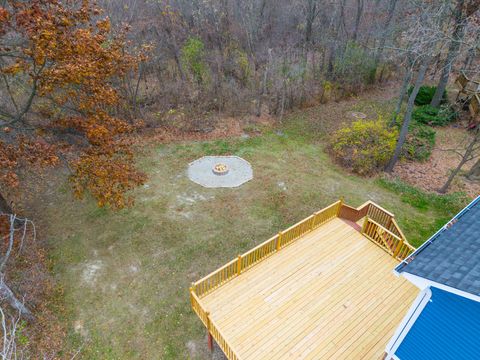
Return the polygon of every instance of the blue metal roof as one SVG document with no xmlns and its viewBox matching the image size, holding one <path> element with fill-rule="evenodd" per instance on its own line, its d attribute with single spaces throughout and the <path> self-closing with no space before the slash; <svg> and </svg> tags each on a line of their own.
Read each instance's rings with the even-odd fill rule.
<svg viewBox="0 0 480 360">
<path fill-rule="evenodd" d="M 396 271 L 400 273 L 405 272 L 469 293 L 480 296 L 480 195 L 475 200 L 452 219 L 447 225 L 443 227 L 410 256 L 397 266 Z"/>
<path fill-rule="evenodd" d="M 479 360 L 480 342 L 480 303 L 436 288 L 431 287 L 432 295 L 430 299 L 394 354 L 401 360 L 423 360 L 427 359 L 450 360 Z"/>
</svg>

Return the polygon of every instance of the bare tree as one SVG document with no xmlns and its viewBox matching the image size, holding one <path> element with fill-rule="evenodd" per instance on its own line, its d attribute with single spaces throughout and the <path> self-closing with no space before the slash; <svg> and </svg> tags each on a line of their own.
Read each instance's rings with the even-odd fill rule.
<svg viewBox="0 0 480 360">
<path fill-rule="evenodd" d="M 480 180 L 480 160 L 479 158 L 471 168 L 466 176 L 469 180 L 475 181 L 476 180 Z"/>
<path fill-rule="evenodd" d="M 19 254 L 24 247 L 26 239 L 30 232 L 34 240 L 36 236 L 34 224 L 29 219 L 23 218 L 19 218 L 15 215 L 2 213 L 0 217 L 6 219 L 9 225 L 9 230 L 2 238 L 4 246 L 0 255 L 0 298 L 4 299 L 21 315 L 29 320 L 34 320 L 34 317 L 31 311 L 25 306 L 23 301 L 19 300 L 15 294 L 5 282 L 5 276 L 6 266 L 15 247 Z"/>
<path fill-rule="evenodd" d="M 442 20 L 447 7 L 445 3 L 435 3 L 430 6 L 425 6 L 425 4 L 419 4 L 418 11 L 421 11 L 420 16 L 416 15 L 406 20 L 408 25 L 407 29 L 404 31 L 403 36 L 407 45 L 402 51 L 407 53 L 406 72 L 396 112 L 392 119 L 392 125 L 396 120 L 402 103 L 406 88 L 410 80 L 411 74 L 409 74 L 414 64 L 419 63 L 419 67 L 415 83 L 407 103 L 406 111 L 400 131 L 399 137 L 392 157 L 386 166 L 385 171 L 391 172 L 398 161 L 400 157 L 403 146 L 406 140 L 413 112 L 415 100 L 422 85 L 431 60 L 441 49 L 443 37 L 442 34 Z"/>
<path fill-rule="evenodd" d="M 338 2 L 338 6 L 335 10 L 335 16 L 332 17 L 331 22 L 330 28 L 332 29 L 331 33 L 332 38 L 329 40 L 330 44 L 329 49 L 329 56 L 327 73 L 328 77 L 333 75 L 334 66 L 334 62 L 336 58 L 339 54 L 339 40 L 344 34 L 346 37 L 345 16 L 345 10 L 346 0 L 341 0 Z"/>
<path fill-rule="evenodd" d="M 470 33 L 473 34 L 471 41 L 466 48 L 468 49 L 462 66 L 462 70 L 468 73 L 472 70 L 472 65 L 475 59 L 478 54 L 478 50 L 480 46 L 480 29 L 472 23 L 470 26 L 471 28 L 466 30 L 466 33 Z"/>
<path fill-rule="evenodd" d="M 389 0 L 389 6 L 387 12 L 387 17 L 383 25 L 383 29 L 381 29 L 381 35 L 378 48 L 376 52 L 375 59 L 375 66 L 377 67 L 381 60 L 387 39 L 390 33 L 391 26 L 398 0 Z"/>
<path fill-rule="evenodd" d="M 357 10 L 355 20 L 355 25 L 353 33 L 352 38 L 353 41 L 357 41 L 362 16 L 364 7 L 364 0 L 357 0 Z"/>
<path fill-rule="evenodd" d="M 319 0 L 304 0 L 305 24 L 305 43 L 309 45 L 312 41 L 313 25 L 316 19 L 320 13 L 321 8 L 320 7 Z"/>
<path fill-rule="evenodd" d="M 413 90 L 409 97 L 406 113 L 403 122 L 394 152 L 393 156 L 387 165 L 385 169 L 387 172 L 391 172 L 399 159 L 403 145 L 405 142 L 408 132 L 412 116 L 414 104 L 415 99 L 418 94 L 420 88 L 423 83 L 425 76 L 429 63 L 429 59 L 430 58 L 426 57 L 422 59 Z"/>
<path fill-rule="evenodd" d="M 2 345 L 0 348 L 0 359 L 4 360 L 23 359 L 24 357 L 22 353 L 17 350 L 17 333 L 19 330 L 21 322 L 21 315 L 17 313 L 17 316 L 9 316 L 0 306 L 0 323 L 2 331 Z"/>
<path fill-rule="evenodd" d="M 453 15 L 454 20 L 453 31 L 450 44 L 445 62 L 443 66 L 439 82 L 435 93 L 431 102 L 431 106 L 438 107 L 443 97 L 444 92 L 446 88 L 454 60 L 457 58 L 464 35 L 467 24 L 467 20 L 472 14 L 478 10 L 480 3 L 475 0 L 457 0 L 456 7 L 454 8 Z"/>
<path fill-rule="evenodd" d="M 401 108 L 407 94 L 408 87 L 412 78 L 413 72 L 414 62 L 412 56 L 409 52 L 407 55 L 406 62 L 407 62 L 403 79 L 402 86 L 401 85 L 399 96 L 395 110 L 390 123 L 390 127 L 392 127 L 396 124 L 399 113 L 400 115 Z"/>
<path fill-rule="evenodd" d="M 446 193 L 454 179 L 458 174 L 464 165 L 468 162 L 474 159 L 478 156 L 478 152 L 480 149 L 480 128 L 478 125 L 474 130 L 474 135 L 471 140 L 463 151 L 455 150 L 454 151 L 461 156 L 461 160 L 455 169 L 451 173 L 446 182 L 439 190 L 440 193 Z"/>
</svg>

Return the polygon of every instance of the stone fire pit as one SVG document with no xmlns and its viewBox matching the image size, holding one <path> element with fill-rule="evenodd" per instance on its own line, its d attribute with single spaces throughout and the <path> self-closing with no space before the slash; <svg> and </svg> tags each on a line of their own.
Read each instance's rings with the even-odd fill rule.
<svg viewBox="0 0 480 360">
<path fill-rule="evenodd" d="M 229 171 L 228 165 L 220 163 L 214 166 L 212 170 L 215 175 L 226 175 Z"/>
</svg>

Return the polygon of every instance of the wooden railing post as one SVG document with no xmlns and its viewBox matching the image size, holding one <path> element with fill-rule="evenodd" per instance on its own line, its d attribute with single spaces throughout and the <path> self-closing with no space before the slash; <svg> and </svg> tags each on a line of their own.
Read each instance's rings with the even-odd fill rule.
<svg viewBox="0 0 480 360">
<path fill-rule="evenodd" d="M 313 226 L 316 227 L 318 223 L 318 217 L 320 213 L 320 211 L 316 211 L 314 214 L 313 221 Z"/>
<path fill-rule="evenodd" d="M 341 210 L 342 207 L 344 203 L 344 198 L 342 195 L 339 200 L 338 208 L 337 211 L 336 216 L 339 217 Z"/>
<path fill-rule="evenodd" d="M 369 219 L 368 214 L 366 217 L 365 215 L 364 223 L 363 221 L 361 233 L 364 234 L 366 230 L 366 228 L 368 224 Z"/>
<path fill-rule="evenodd" d="M 281 244 L 282 232 L 279 232 L 276 246 L 276 250 L 279 251 L 281 247 Z"/>
<path fill-rule="evenodd" d="M 240 275 L 242 270 L 242 256 L 240 255 L 238 255 L 237 266 L 237 274 Z"/>
<path fill-rule="evenodd" d="M 385 228 L 389 230 L 391 230 L 391 228 L 393 217 L 388 217 L 388 222 L 387 220 Z"/>
<path fill-rule="evenodd" d="M 398 255 L 403 245 L 403 239 L 402 241 L 398 241 L 398 244 L 396 248 L 393 252 L 393 257 L 396 258 L 397 258 Z"/>
</svg>

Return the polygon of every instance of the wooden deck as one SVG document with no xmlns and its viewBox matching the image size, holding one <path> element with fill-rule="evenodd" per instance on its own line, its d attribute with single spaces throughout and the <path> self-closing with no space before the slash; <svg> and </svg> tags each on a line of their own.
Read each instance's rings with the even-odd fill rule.
<svg viewBox="0 0 480 360">
<path fill-rule="evenodd" d="M 378 359 L 383 354 L 386 344 L 418 293 L 417 288 L 404 280 L 393 275 L 392 270 L 398 262 L 342 219 L 334 218 L 255 266 L 203 297 L 201 303 L 238 359 Z"/>
<path fill-rule="evenodd" d="M 399 261 L 403 260 L 415 250 L 408 242 L 395 220 L 394 215 L 370 200 L 356 208 L 347 205 L 340 200 L 318 211 L 229 262 L 193 284 L 190 290 L 191 306 L 206 327 L 209 335 L 209 344 L 214 338 L 229 360 L 298 358 L 305 359 L 340 358 L 344 359 L 379 358 L 398 321 L 402 318 L 417 292 L 410 284 L 393 276 L 392 270 Z"/>
</svg>

